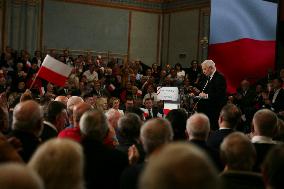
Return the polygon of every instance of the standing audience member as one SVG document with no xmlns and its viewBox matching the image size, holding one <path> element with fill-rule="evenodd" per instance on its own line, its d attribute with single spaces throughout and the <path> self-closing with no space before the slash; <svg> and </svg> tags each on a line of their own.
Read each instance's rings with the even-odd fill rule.
<svg viewBox="0 0 284 189">
<path fill-rule="evenodd" d="M 137 114 L 132 113 L 128 113 L 126 114 L 118 120 L 118 128 L 117 126 L 118 140 L 119 144 L 115 148 L 125 153 L 126 154 L 128 154 L 128 149 L 133 145 L 138 149 L 140 157 L 144 155 L 144 152 L 141 144 L 139 138 L 140 134 L 140 130 L 142 123 L 141 119 L 140 118 Z"/>
<path fill-rule="evenodd" d="M 77 143 L 73 141 L 65 139 L 53 139 L 48 141 L 39 147 L 32 157 L 27 166 L 34 170 L 39 174 L 42 179 L 44 183 L 45 189 L 84 189 L 84 179 L 83 172 L 84 164 L 83 151 L 81 146 Z"/>
<path fill-rule="evenodd" d="M 173 109 L 167 114 L 166 119 L 169 120 L 172 126 L 174 133 L 174 140 L 186 140 L 187 137 L 186 136 L 185 129 L 186 131 L 186 126 L 187 116 L 188 118 L 187 112 L 183 109 Z"/>
<path fill-rule="evenodd" d="M 222 174 L 220 175 L 224 183 L 224 189 L 263 189 L 265 188 L 260 174 L 252 172 L 252 169 L 256 159 L 256 152 L 254 146 L 249 139 L 249 138 L 242 133 L 238 132 L 234 132 L 227 136 L 223 141 L 221 145 L 221 158 L 225 164 L 225 168 Z"/>
<path fill-rule="evenodd" d="M 128 157 L 124 153 L 119 151 L 115 149 L 110 148 L 102 143 L 107 136 L 109 131 L 108 123 L 106 117 L 103 112 L 96 110 L 87 112 L 81 117 L 80 122 L 80 129 L 83 136 L 81 143 L 83 147 L 84 151 L 85 159 L 85 174 L 86 188 L 89 189 L 97 188 L 106 189 L 115 188 L 119 188 L 119 179 L 123 170 L 128 166 Z"/>
<path fill-rule="evenodd" d="M 260 171 L 260 167 L 265 157 L 269 151 L 276 143 L 273 139 L 275 132 L 276 134 L 277 126 L 277 117 L 275 113 L 268 109 L 262 109 L 258 111 L 254 114 L 254 115 L 252 123 L 253 125 L 253 137 L 251 140 L 255 147 L 257 154 L 257 159 L 254 168 L 255 171 Z"/>
<path fill-rule="evenodd" d="M 6 164 L 1 164 L 0 167 L 0 183 L 1 189 L 44 189 L 44 185 L 41 179 L 37 173 L 31 169 L 25 166 L 25 165 L 13 163 L 8 163 Z"/>
<path fill-rule="evenodd" d="M 19 152 L 20 155 L 25 162 L 28 162 L 30 158 L 39 145 L 40 141 L 39 137 L 42 131 L 43 127 L 43 114 L 40 107 L 38 103 L 34 101 L 29 100 L 20 103 L 16 105 L 13 112 L 12 133 L 11 135 L 19 140 L 22 146 Z"/>
<path fill-rule="evenodd" d="M 168 120 L 160 118 L 157 118 L 149 120 L 142 125 L 140 132 L 140 136 L 143 147 L 146 154 L 146 157 L 147 161 L 144 162 L 136 165 L 134 165 L 126 169 L 123 173 L 121 177 L 121 183 L 120 188 L 123 189 L 133 189 L 138 188 L 138 181 L 141 174 L 144 168 L 147 164 L 148 160 L 151 156 L 154 156 L 159 153 L 159 150 L 165 145 L 173 140 L 173 131 L 170 123 Z"/>
<path fill-rule="evenodd" d="M 241 112 L 239 108 L 236 105 L 232 104 L 228 104 L 224 106 L 221 111 L 218 122 L 219 124 L 219 130 L 214 131 L 209 137 L 208 140 L 208 145 L 214 149 L 218 150 L 219 151 L 220 146 L 224 138 L 231 133 L 235 131 L 236 126 L 240 123 L 241 119 Z"/>
<path fill-rule="evenodd" d="M 187 121 L 186 128 L 186 132 L 188 136 L 188 139 L 190 143 L 195 145 L 204 150 L 213 161 L 215 164 L 217 168 L 221 170 L 223 167 L 220 161 L 219 155 L 218 151 L 208 146 L 207 141 L 209 135 L 210 129 L 210 123 L 208 118 L 205 114 L 201 113 L 194 113 Z"/>
<path fill-rule="evenodd" d="M 182 143 L 173 143 L 175 144 L 170 144 L 164 148 L 156 155 L 149 159 L 149 162 L 141 176 L 139 186 L 140 189 L 183 189 L 187 188 L 198 189 L 216 189 L 220 188 L 220 184 L 218 176 L 216 171 L 212 163 L 203 151 L 202 151 L 193 145 Z"/>
<path fill-rule="evenodd" d="M 45 112 L 45 118 L 43 130 L 41 135 L 41 139 L 44 141 L 45 141 L 51 138 L 57 137 L 58 133 L 62 131 L 64 128 L 68 119 L 66 108 L 66 106 L 61 102 L 57 101 L 53 101 L 49 103 L 47 108 L 47 112 Z"/>
<path fill-rule="evenodd" d="M 58 136 L 60 138 L 68 138 L 78 142 L 80 142 L 82 137 L 81 136 L 80 126 L 79 124 L 81 116 L 86 112 L 92 109 L 92 106 L 89 104 L 85 102 L 80 102 L 75 105 L 74 104 L 73 111 L 73 117 L 72 115 L 73 121 L 73 128 L 67 128 L 61 131 Z"/>
<path fill-rule="evenodd" d="M 282 144 L 280 145 L 275 147 L 269 152 L 264 161 L 262 165 L 262 173 L 265 184 L 267 189 L 281 189 L 283 188 L 284 168 L 284 160 L 283 162 L 284 156 L 284 145 Z"/>
</svg>

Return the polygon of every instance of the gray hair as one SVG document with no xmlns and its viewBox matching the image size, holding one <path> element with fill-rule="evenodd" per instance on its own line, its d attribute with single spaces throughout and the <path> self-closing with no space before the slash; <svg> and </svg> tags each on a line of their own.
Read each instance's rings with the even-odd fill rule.
<svg viewBox="0 0 284 189">
<path fill-rule="evenodd" d="M 142 125 L 140 132 L 140 136 L 145 152 L 148 154 L 152 153 L 155 150 L 165 144 L 173 140 L 173 130 L 171 124 L 168 120 L 161 118 L 157 118 L 149 120 L 147 122 Z"/>
<path fill-rule="evenodd" d="M 81 132 L 84 135 L 90 137 L 92 137 L 97 140 L 102 141 L 105 137 L 107 134 L 109 129 L 108 124 L 106 117 L 104 113 L 98 110 L 93 110 L 91 111 L 85 112 L 81 118 L 79 123 Z"/>
<path fill-rule="evenodd" d="M 209 134 L 210 130 L 210 123 L 209 119 L 205 114 L 201 113 L 194 113 L 187 121 L 187 126 L 186 124 L 187 133 L 188 133 L 190 138 L 201 138 L 205 140 L 206 140 Z"/>
<path fill-rule="evenodd" d="M 126 114 L 118 120 L 118 129 L 120 136 L 121 136 L 128 139 L 135 139 L 139 138 L 140 130 L 142 123 L 141 119 L 140 118 L 137 114 L 133 113 L 128 113 Z"/>
<path fill-rule="evenodd" d="M 215 64 L 213 60 L 206 60 L 201 63 L 202 68 L 204 66 L 208 67 L 212 67 L 213 69 L 217 69 L 216 68 Z"/>
</svg>

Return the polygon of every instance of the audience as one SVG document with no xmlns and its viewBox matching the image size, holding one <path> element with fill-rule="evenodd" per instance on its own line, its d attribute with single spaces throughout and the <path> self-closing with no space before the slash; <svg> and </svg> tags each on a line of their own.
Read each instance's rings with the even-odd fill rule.
<svg viewBox="0 0 284 189">
<path fill-rule="evenodd" d="M 85 178 L 78 177 L 70 182 L 69 188 L 84 188 L 82 181 L 86 180 L 87 188 L 119 188 L 138 188 L 138 179 L 144 167 L 152 167 L 151 160 L 158 156 L 172 139 L 186 141 L 188 136 L 189 143 L 205 150 L 205 158 L 211 158 L 219 169 L 223 168 L 218 153 L 220 149 L 225 168 L 221 176 L 226 182 L 225 188 L 243 187 L 256 188 L 263 188 L 259 183 L 259 174 L 251 172 L 251 167 L 254 161 L 253 171 L 260 171 L 260 166 L 267 154 L 275 145 L 276 141 L 283 141 L 283 97 L 283 73 L 278 74 L 282 79 L 276 78 L 270 78 L 254 84 L 244 78 L 236 94 L 231 94 L 228 98 L 228 104 L 223 107 L 219 117 L 219 130 L 211 133 L 208 118 L 198 113 L 193 115 L 187 120 L 188 112 L 193 112 L 194 105 L 190 94 L 201 90 L 202 81 L 205 77 L 197 61 L 193 61 L 190 69 L 183 69 L 179 63 L 173 68 L 169 63 L 163 68 L 154 62 L 151 69 L 139 61 L 121 62 L 116 59 L 107 59 L 101 56 L 94 56 L 90 53 L 73 57 L 68 50 L 64 50 L 63 54 L 59 54 L 54 50 L 50 51 L 50 55 L 66 64 L 74 67 L 64 87 L 60 87 L 39 78 L 35 78 L 37 72 L 43 61 L 42 54 L 39 50 L 33 58 L 26 50 L 18 54 L 11 48 L 7 47 L 0 60 L 0 130 L 4 135 L 0 134 L 0 160 L 4 163 L 10 161 L 20 161 L 28 162 L 35 150 L 41 151 L 43 147 L 38 147 L 41 142 L 58 136 L 75 140 L 83 146 L 86 164 L 84 168 Z M 162 86 L 172 87 L 180 86 L 180 106 L 186 109 L 173 110 L 165 116 L 163 110 L 163 102 L 157 100 L 156 88 Z M 262 169 L 267 187 L 276 186 L 270 173 L 278 170 L 275 164 L 271 170 L 265 160 Z M 251 144 L 246 137 L 238 133 L 234 133 L 235 129 L 247 133 L 251 132 L 252 142 L 256 149 L 256 155 L 252 154 Z M 178 166 L 175 162 L 181 157 L 175 154 L 164 159 L 172 158 L 174 163 L 169 165 L 175 174 Z M 58 145 L 45 147 L 53 153 L 62 148 Z M 53 172 L 61 179 L 68 168 Z M 85 118 L 84 127 L 80 123 L 80 119 L 84 113 L 89 116 Z M 51 188 L 60 187 L 66 180 L 62 179 L 57 185 Z M 170 187 L 170 179 L 164 179 L 169 182 L 161 183 Z M 188 174 L 189 182 L 184 185 L 189 186 L 192 173 Z M 205 170 L 193 171 L 197 176 Z M 163 119 L 156 119 L 156 117 L 166 117 L 170 122 Z M 44 168 L 51 163 L 47 162 L 40 166 Z M 35 159 L 48 158 L 41 155 Z M 72 155 L 63 163 L 68 163 Z M 202 187 L 204 183 L 199 183 L 198 187 Z M 51 172 L 48 179 L 54 176 Z M 52 163 L 52 167 L 60 163 Z M 148 120 L 142 127 L 141 123 Z M 42 123 L 43 115 L 44 111 L 44 124 Z M 52 139 L 45 144 L 52 141 L 60 139 Z M 274 161 L 281 167 L 280 162 Z M 89 112 L 93 108 L 98 110 Z M 145 162 L 144 157 L 144 150 L 146 154 Z M 184 173 L 181 167 L 180 174 Z M 64 176 L 65 179 L 73 176 Z M 254 186 L 249 185 L 256 181 Z M 35 84 L 30 86 L 35 79 Z M 39 105 L 33 99 L 41 103 Z M 125 169 L 128 164 L 132 165 Z M 80 184 L 71 184 L 75 182 Z M 179 187 L 178 183 L 175 188 Z"/>
<path fill-rule="evenodd" d="M 44 189 L 44 185 L 41 179 L 37 173 L 31 169 L 22 164 L 12 163 L 8 163 L 6 164 L 0 164 L 0 183 L 1 189 Z"/>
<path fill-rule="evenodd" d="M 143 145 L 144 150 L 146 154 L 146 161 L 136 165 L 134 165 L 126 169 L 123 173 L 121 177 L 121 183 L 120 188 L 123 189 L 133 189 L 138 188 L 138 181 L 142 171 L 147 163 L 149 158 L 156 155 L 162 147 L 173 140 L 173 131 L 170 122 L 165 119 L 159 118 L 155 118 L 157 119 L 153 119 L 149 120 L 142 125 L 140 132 L 140 138 Z"/>
<path fill-rule="evenodd" d="M 164 148 L 157 154 L 151 157 L 141 177 L 139 185 L 139 189 L 183 189 L 187 188 L 198 189 L 215 189 L 220 188 L 220 184 L 219 179 L 217 173 L 210 160 L 205 153 L 193 145 L 181 143 L 176 143 L 168 145 Z"/>
<path fill-rule="evenodd" d="M 241 117 L 241 112 L 239 108 L 236 105 L 232 104 L 226 104 L 221 110 L 218 121 L 219 126 L 219 130 L 214 131 L 209 137 L 208 140 L 208 145 L 213 148 L 217 150 L 219 150 L 221 144 L 224 138 L 231 133 L 235 131 L 236 126 L 240 123 Z"/>
<path fill-rule="evenodd" d="M 41 136 L 42 141 L 45 141 L 51 138 L 57 137 L 58 133 L 62 131 L 65 127 L 66 126 L 66 122 L 68 119 L 66 108 L 66 106 L 61 102 L 57 101 L 53 101 L 49 103 L 47 107 L 47 112 L 45 112 L 45 119 L 43 123 L 43 130 Z"/>
<path fill-rule="evenodd" d="M 284 168 L 284 161 L 283 163 L 284 155 L 284 145 L 282 144 L 275 147 L 269 152 L 264 161 L 262 165 L 262 172 L 264 181 L 267 189 L 279 189 L 283 188 Z"/>
<path fill-rule="evenodd" d="M 265 188 L 260 174 L 255 173 L 251 172 L 256 159 L 256 152 L 254 147 L 249 138 L 242 133 L 238 132 L 235 132 L 228 135 L 223 141 L 221 145 L 221 158 L 225 164 L 225 168 L 221 175 L 220 175 L 224 182 L 224 188 L 233 189 L 258 189 Z"/>
<path fill-rule="evenodd" d="M 252 123 L 253 125 L 253 136 L 251 140 L 255 147 L 257 154 L 257 159 L 254 168 L 255 171 L 260 171 L 260 167 L 265 157 L 269 151 L 276 143 L 273 139 L 274 136 L 277 130 L 277 117 L 275 113 L 270 110 L 266 109 L 262 109 L 262 110 L 257 111 L 254 115 Z"/>
<path fill-rule="evenodd" d="M 14 109 L 13 114 L 12 131 L 11 135 L 19 140 L 21 144 L 21 148 L 19 152 L 20 155 L 25 162 L 28 162 L 30 158 L 39 145 L 40 143 L 40 139 L 39 137 L 42 131 L 43 127 L 43 114 L 39 104 L 34 101 L 30 100 L 19 103 Z"/>
<path fill-rule="evenodd" d="M 83 136 L 81 143 L 83 147 L 84 151 L 85 159 L 85 180 L 87 189 L 99 188 L 104 189 L 115 188 L 119 188 L 119 179 L 122 172 L 128 165 L 128 157 L 122 152 L 115 149 L 110 148 L 103 143 L 104 139 L 108 136 L 109 128 L 108 123 L 106 117 L 103 112 L 96 110 L 84 113 L 80 120 L 80 129 Z"/>
<path fill-rule="evenodd" d="M 84 164 L 83 151 L 81 146 L 77 143 L 70 140 L 64 139 L 51 139 L 39 147 L 32 157 L 28 164 L 28 167 L 34 170 L 39 174 L 43 181 L 45 189 L 84 189 L 84 179 L 83 172 Z"/>
</svg>

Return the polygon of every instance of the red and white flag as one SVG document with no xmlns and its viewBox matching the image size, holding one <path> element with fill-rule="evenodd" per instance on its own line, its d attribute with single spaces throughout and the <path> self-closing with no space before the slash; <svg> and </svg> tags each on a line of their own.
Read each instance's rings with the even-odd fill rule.
<svg viewBox="0 0 284 189">
<path fill-rule="evenodd" d="M 38 77 L 40 77 L 56 85 L 61 86 L 65 86 L 65 84 L 73 68 L 59 61 L 48 55 L 47 54 L 38 72 Z"/>
<path fill-rule="evenodd" d="M 233 92 L 243 79 L 248 79 L 253 82 L 267 75 L 267 71 L 274 68 L 275 60 L 276 29 L 277 17 L 277 4 L 269 1 L 261 0 L 211 0 L 210 40 L 209 49 L 209 59 L 211 59 L 215 62 L 218 69 L 223 73 L 227 80 L 228 92 Z"/>
</svg>

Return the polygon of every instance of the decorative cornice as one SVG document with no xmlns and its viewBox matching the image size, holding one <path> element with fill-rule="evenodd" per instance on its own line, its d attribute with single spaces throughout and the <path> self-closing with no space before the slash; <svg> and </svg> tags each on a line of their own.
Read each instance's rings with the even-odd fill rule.
<svg viewBox="0 0 284 189">
<path fill-rule="evenodd" d="M 125 9 L 157 13 L 166 13 L 178 11 L 195 8 L 198 8 L 211 5 L 210 4 L 210 0 L 51 0 L 53 1 L 57 1 L 75 3 L 86 4 L 90 4 L 92 5 L 108 7 Z M 25 0 L 20 0 L 23 1 Z"/>
<path fill-rule="evenodd" d="M 25 5 L 32 6 L 36 6 L 40 4 L 40 0 L 7 0 L 13 5 Z"/>
</svg>

